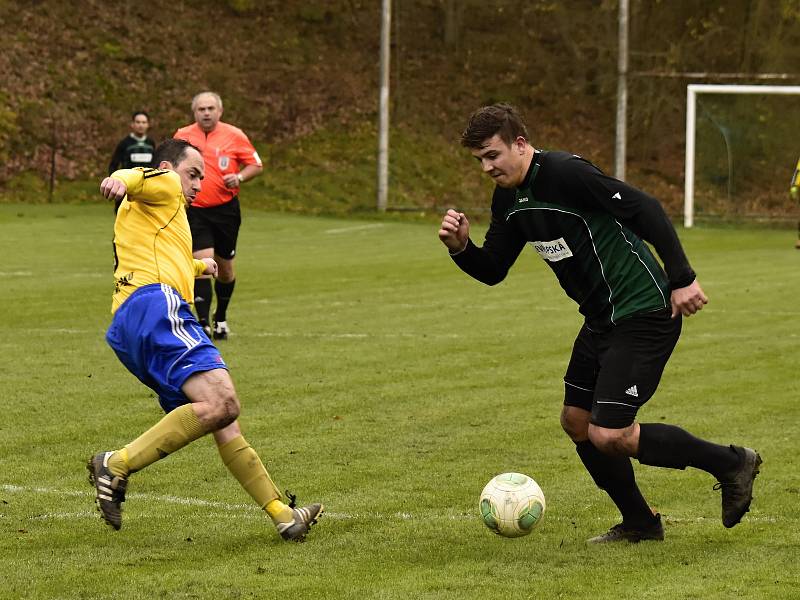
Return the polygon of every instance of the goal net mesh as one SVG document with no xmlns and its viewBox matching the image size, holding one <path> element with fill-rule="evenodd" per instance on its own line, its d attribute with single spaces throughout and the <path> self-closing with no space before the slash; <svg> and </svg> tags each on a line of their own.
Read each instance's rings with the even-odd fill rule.
<svg viewBox="0 0 800 600">
<path fill-rule="evenodd" d="M 797 220 L 800 210 L 789 196 L 790 181 L 800 154 L 800 95 L 749 95 L 705 93 L 697 95 L 694 212 L 696 218 L 711 220 Z"/>
</svg>

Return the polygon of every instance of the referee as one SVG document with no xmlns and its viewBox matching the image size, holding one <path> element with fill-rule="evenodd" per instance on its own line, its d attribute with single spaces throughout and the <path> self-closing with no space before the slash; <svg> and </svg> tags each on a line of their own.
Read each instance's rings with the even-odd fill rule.
<svg viewBox="0 0 800 600">
<path fill-rule="evenodd" d="M 217 340 L 227 339 L 229 332 L 226 313 L 235 285 L 234 259 L 241 217 L 238 193 L 241 184 L 254 178 L 262 172 L 262 162 L 253 146 L 242 130 L 219 120 L 224 112 L 220 95 L 206 90 L 193 97 L 191 106 L 196 122 L 175 132 L 174 138 L 185 140 L 201 150 L 205 166 L 205 177 L 202 189 L 193 204 L 187 211 L 193 239 L 193 254 L 195 258 L 214 258 L 218 265 L 218 274 L 213 286 L 216 302 L 213 331 L 210 322 L 212 287 L 211 278 L 207 276 L 195 279 L 194 302 L 200 325 Z"/>
<path fill-rule="evenodd" d="M 576 338 L 564 379 L 565 391 L 561 423 L 594 482 L 610 496 L 622 515 L 622 522 L 588 541 L 594 543 L 664 539 L 660 515 L 653 512 L 636 484 L 630 457 L 646 465 L 683 469 L 689 466 L 708 472 L 718 480 L 722 493 L 722 520 L 725 527 L 734 527 L 750 508 L 753 484 L 762 459 L 754 450 L 737 446 L 723 446 L 699 439 L 677 426 L 660 423 L 638 424 L 636 413 L 653 395 L 681 331 L 681 318 L 697 312 L 708 302 L 688 262 L 675 231 L 658 201 L 625 183 L 608 176 L 586 160 L 570 153 L 540 151 L 531 146 L 525 125 L 514 108 L 504 103 L 478 109 L 472 116 L 461 140 L 496 184 L 491 207 L 491 221 L 482 248 L 469 239 L 469 223 L 464 213 L 448 209 L 438 233 L 455 263 L 470 276 L 490 286 L 500 282 L 528 243 L 553 271 L 567 295 L 577 303 L 585 321 Z M 643 240 L 653 245 L 664 264 L 663 270 Z"/>
</svg>

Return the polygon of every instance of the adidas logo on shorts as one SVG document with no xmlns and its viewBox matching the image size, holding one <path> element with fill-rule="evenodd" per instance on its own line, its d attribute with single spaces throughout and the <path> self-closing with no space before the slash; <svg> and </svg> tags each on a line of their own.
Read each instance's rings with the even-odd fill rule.
<svg viewBox="0 0 800 600">
<path fill-rule="evenodd" d="M 630 395 L 628 396 L 638 397 L 638 393 L 637 386 L 633 385 L 625 391 L 625 394 Z"/>
</svg>

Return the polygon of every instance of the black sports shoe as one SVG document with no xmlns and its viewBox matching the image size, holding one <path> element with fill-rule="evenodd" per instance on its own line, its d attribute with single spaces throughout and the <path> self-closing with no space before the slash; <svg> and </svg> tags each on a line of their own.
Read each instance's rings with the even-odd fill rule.
<svg viewBox="0 0 800 600">
<path fill-rule="evenodd" d="M 213 331 L 213 339 L 218 340 L 226 340 L 230 332 L 228 327 L 226 321 L 215 321 Z"/>
<path fill-rule="evenodd" d="M 127 479 L 113 475 L 107 466 L 108 459 L 114 452 L 100 452 L 88 460 L 87 467 L 89 474 L 89 481 L 96 489 L 95 501 L 105 522 L 118 531 L 121 527 L 122 509 L 121 505 L 125 500 L 125 494 L 127 486 Z"/>
<path fill-rule="evenodd" d="M 660 514 L 656 513 L 654 522 L 650 525 L 634 527 L 626 525 L 624 522 L 613 526 L 608 532 L 586 540 L 590 544 L 597 544 L 617 542 L 625 542 L 636 543 L 647 540 L 664 541 L 664 531 Z"/>
<path fill-rule="evenodd" d="M 759 454 L 753 449 L 732 445 L 731 447 L 741 458 L 740 467 L 723 478 L 714 486 L 714 490 L 721 489 L 722 509 L 722 524 L 727 528 L 735 526 L 749 509 L 752 499 L 752 492 L 754 480 L 758 473 L 762 460 Z"/>
<path fill-rule="evenodd" d="M 288 492 L 286 493 L 290 500 L 289 507 L 293 509 L 293 521 L 290 523 L 277 523 L 276 527 L 282 538 L 288 541 L 303 542 L 307 533 L 312 525 L 317 523 L 324 511 L 323 505 L 316 503 L 305 507 L 297 508 L 295 506 L 296 497 Z"/>
</svg>

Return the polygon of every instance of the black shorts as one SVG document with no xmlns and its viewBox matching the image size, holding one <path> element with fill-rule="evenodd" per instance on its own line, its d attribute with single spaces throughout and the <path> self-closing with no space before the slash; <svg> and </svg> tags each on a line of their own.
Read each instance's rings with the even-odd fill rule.
<svg viewBox="0 0 800 600">
<path fill-rule="evenodd" d="M 623 320 L 608 331 L 594 333 L 584 324 L 575 341 L 572 354 L 565 376 L 565 405 L 579 407 L 591 412 L 591 423 L 604 428 L 621 429 L 632 424 L 640 407 L 646 403 L 655 392 L 666 364 L 679 338 L 682 323 L 681 316 L 672 319 L 670 309 L 663 309 L 656 312 L 640 314 Z"/>
<path fill-rule="evenodd" d="M 215 254 L 225 259 L 234 259 L 241 219 L 239 198 L 234 196 L 230 201 L 217 206 L 200 208 L 190 206 L 186 209 L 192 235 L 192 252 L 213 247 Z"/>
</svg>

